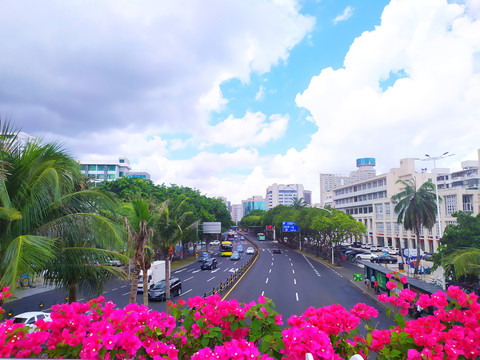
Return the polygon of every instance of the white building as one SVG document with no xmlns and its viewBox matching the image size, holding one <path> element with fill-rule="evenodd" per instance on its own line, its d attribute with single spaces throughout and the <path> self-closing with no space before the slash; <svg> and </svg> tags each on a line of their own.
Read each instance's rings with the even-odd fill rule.
<svg viewBox="0 0 480 360">
<path fill-rule="evenodd" d="M 320 207 L 325 207 L 326 205 L 333 206 L 333 189 L 344 185 L 349 184 L 376 176 L 376 171 L 374 168 L 376 163 L 374 158 L 360 158 L 356 160 L 357 170 L 353 171 L 348 175 L 320 173 Z"/>
<path fill-rule="evenodd" d="M 415 248 L 415 233 L 407 231 L 397 223 L 397 215 L 394 211 L 394 206 L 389 199 L 394 195 L 403 190 L 397 180 L 415 179 L 418 186 L 427 181 L 435 181 L 435 173 L 423 171 L 419 172 L 415 171 L 415 159 L 400 159 L 400 167 L 392 169 L 389 173 L 379 175 L 337 187 L 333 191 L 333 206 L 351 215 L 366 226 L 367 230 L 363 237 L 363 242 L 383 246 L 388 246 L 401 247 Z M 442 234 L 446 225 L 455 223 L 455 219 L 451 215 L 456 211 L 461 210 L 471 212 L 475 215 L 479 213 L 480 206 L 478 166 L 479 160 L 462 163 L 463 170 L 452 173 L 447 169 L 437 169 L 438 192 L 443 201 L 440 202 L 440 215 Z M 421 229 L 419 246 L 426 251 L 433 252 L 438 249 L 440 236 L 438 224 L 431 230 Z"/>
<path fill-rule="evenodd" d="M 79 161 L 81 173 L 88 177 L 92 182 L 96 183 L 104 181 L 104 180 L 111 181 L 124 176 L 132 170 L 130 162 L 126 157 L 121 157 L 117 160 L 107 160 L 109 161 L 101 160 Z"/>
<path fill-rule="evenodd" d="M 270 210 L 278 205 L 284 205 L 288 206 L 293 203 L 294 199 L 299 198 L 297 199 L 303 198 L 311 206 L 311 191 L 305 191 L 302 184 L 277 184 L 275 183 L 266 189 L 266 210 Z M 308 201 L 306 199 L 307 197 Z"/>
<path fill-rule="evenodd" d="M 231 216 L 232 220 L 236 225 L 242 219 L 243 215 L 243 208 L 242 204 L 234 204 L 232 205 L 231 206 Z"/>
</svg>

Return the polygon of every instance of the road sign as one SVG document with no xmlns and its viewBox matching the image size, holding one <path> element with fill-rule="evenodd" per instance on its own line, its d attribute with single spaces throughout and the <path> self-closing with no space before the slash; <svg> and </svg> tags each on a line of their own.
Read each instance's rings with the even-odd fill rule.
<svg viewBox="0 0 480 360">
<path fill-rule="evenodd" d="M 298 232 L 299 230 L 298 225 L 294 222 L 283 222 L 283 232 Z"/>
<path fill-rule="evenodd" d="M 362 281 L 362 274 L 355 273 L 353 274 L 354 280 L 355 281 Z"/>
</svg>

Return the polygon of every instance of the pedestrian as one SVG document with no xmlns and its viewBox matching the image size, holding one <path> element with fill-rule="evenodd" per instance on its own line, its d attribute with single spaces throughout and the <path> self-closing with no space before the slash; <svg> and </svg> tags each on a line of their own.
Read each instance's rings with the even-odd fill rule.
<svg viewBox="0 0 480 360">
<path fill-rule="evenodd" d="M 374 287 L 375 277 L 373 274 L 371 277 L 370 284 L 371 282 L 371 287 L 373 288 Z"/>
<path fill-rule="evenodd" d="M 374 287 L 375 293 L 379 294 L 377 293 L 379 293 L 378 284 L 377 280 L 375 278 L 374 283 Z"/>
<path fill-rule="evenodd" d="M 366 278 L 364 283 L 365 283 L 366 290 L 368 291 L 370 284 L 370 280 L 367 278 Z"/>
</svg>

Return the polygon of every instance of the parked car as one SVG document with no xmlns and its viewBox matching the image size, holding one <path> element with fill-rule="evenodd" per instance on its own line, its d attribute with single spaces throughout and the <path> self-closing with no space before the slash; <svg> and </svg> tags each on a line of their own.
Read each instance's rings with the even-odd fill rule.
<svg viewBox="0 0 480 360">
<path fill-rule="evenodd" d="M 388 254 L 389 250 L 390 250 L 389 247 L 383 247 L 379 250 L 383 253 L 381 254 Z"/>
<path fill-rule="evenodd" d="M 361 244 L 362 246 L 361 242 L 353 242 L 351 246 L 355 248 L 361 248 Z"/>
<path fill-rule="evenodd" d="M 242 245 L 238 245 L 237 247 L 237 251 L 240 253 L 243 253 L 243 246 Z"/>
<path fill-rule="evenodd" d="M 376 255 L 371 252 L 366 252 L 362 253 L 355 255 L 355 258 L 359 260 L 370 260 L 377 257 L 377 255 Z"/>
<path fill-rule="evenodd" d="M 201 270 L 211 270 L 217 268 L 217 259 L 213 258 L 209 258 L 202 262 L 200 266 Z"/>
<path fill-rule="evenodd" d="M 370 251 L 375 252 L 381 251 L 380 250 L 377 246 L 372 244 L 370 247 Z"/>
<path fill-rule="evenodd" d="M 20 324 L 21 323 L 26 325 L 30 327 L 29 332 L 30 333 L 34 332 L 37 328 L 35 324 L 38 320 L 42 319 L 46 322 L 52 321 L 49 313 L 38 311 L 34 311 L 30 312 L 25 312 L 18 315 L 14 316 L 13 321 L 14 319 L 14 323 Z"/>
<path fill-rule="evenodd" d="M 211 258 L 211 254 L 207 252 L 203 252 L 200 256 L 199 258 L 199 262 L 202 262 L 210 258 Z"/>
<path fill-rule="evenodd" d="M 246 254 L 254 254 L 255 251 L 253 247 L 248 247 L 246 251 Z"/>
<path fill-rule="evenodd" d="M 234 251 L 230 257 L 230 260 L 236 261 L 241 259 L 239 258 L 241 258 L 239 253 L 238 251 Z"/>
<path fill-rule="evenodd" d="M 389 248 L 388 254 L 391 255 L 398 255 L 399 253 L 399 252 L 398 248 L 390 247 Z"/>
<path fill-rule="evenodd" d="M 153 300 L 164 301 L 166 298 L 165 292 L 166 288 L 166 284 L 165 280 L 161 280 L 154 285 L 148 292 L 148 296 L 149 300 Z M 174 277 L 170 279 L 170 293 L 172 297 L 181 295 L 182 291 L 182 286 L 181 282 L 179 278 Z"/>
<path fill-rule="evenodd" d="M 393 264 L 398 262 L 398 260 L 396 257 L 389 255 L 382 255 L 371 259 L 370 261 L 376 263 L 384 263 Z"/>
<path fill-rule="evenodd" d="M 215 246 L 216 246 L 220 245 L 220 241 L 218 240 L 214 240 L 210 242 L 210 245 Z"/>
<path fill-rule="evenodd" d="M 115 266 L 119 267 L 123 265 L 122 264 L 120 260 L 116 259 L 111 259 L 113 260 L 109 260 L 109 265 L 111 266 Z"/>
<path fill-rule="evenodd" d="M 352 258 L 356 256 L 357 254 L 361 254 L 366 252 L 365 250 L 359 249 L 352 249 L 345 252 L 345 255 L 348 259 L 348 257 L 352 257 Z"/>
<path fill-rule="evenodd" d="M 273 253 L 276 254 L 281 254 L 281 249 L 278 247 L 274 247 L 273 249 Z"/>
</svg>

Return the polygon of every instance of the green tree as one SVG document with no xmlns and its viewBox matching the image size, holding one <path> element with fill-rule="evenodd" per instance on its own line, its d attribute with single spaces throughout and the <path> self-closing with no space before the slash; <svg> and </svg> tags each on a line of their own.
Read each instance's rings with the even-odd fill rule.
<svg viewBox="0 0 480 360">
<path fill-rule="evenodd" d="M 0 282 L 2 286 L 9 285 L 14 292 L 16 282 L 22 274 L 34 275 L 44 270 L 47 281 L 73 290 L 75 281 L 80 277 L 67 279 L 66 273 L 71 261 L 76 260 L 77 274 L 92 274 L 89 260 L 109 255 L 98 246 L 115 243 L 122 236 L 113 223 L 98 214 L 105 204 L 114 204 L 113 198 L 96 190 L 88 190 L 81 186 L 83 177 L 80 173 L 79 165 L 57 144 L 43 144 L 39 141 L 33 141 L 25 144 L 18 141 L 18 132 L 11 127 L 9 123 L 3 123 L 0 139 L 0 229 L 1 233 L 0 252 Z M 89 280 L 94 280 L 97 289 L 101 287 L 101 279 L 94 279 L 91 275 Z M 73 250 L 78 244 L 82 244 L 78 252 Z M 83 284 L 90 282 L 86 279 Z"/>
<path fill-rule="evenodd" d="M 185 225 L 188 218 L 191 214 L 190 212 L 182 212 L 182 208 L 185 202 L 180 203 L 172 213 L 170 211 L 168 201 L 167 201 L 161 213 L 155 229 L 154 246 L 161 248 L 166 255 L 165 258 L 165 280 L 166 286 L 165 295 L 167 300 L 170 299 L 170 262 L 172 257 L 173 249 L 177 243 L 181 241 L 185 234 L 190 230 L 194 228 L 198 225 L 199 221 L 195 221 L 189 225 Z"/>
<path fill-rule="evenodd" d="M 308 205 L 304 198 L 296 198 L 296 196 L 293 200 L 292 204 L 290 206 L 297 210 L 300 210 L 307 207 Z"/>
<path fill-rule="evenodd" d="M 431 182 L 425 182 L 417 189 L 415 179 L 401 180 L 401 179 L 396 182 L 403 185 L 404 189 L 398 193 L 392 196 L 391 200 L 395 205 L 394 209 L 398 215 L 397 222 L 403 225 L 405 229 L 414 231 L 416 237 L 417 259 L 420 259 L 420 248 L 419 244 L 420 232 L 422 226 L 427 229 L 431 229 L 435 225 L 436 221 L 437 209 L 436 204 L 435 185 Z M 419 262 L 416 260 L 414 272 L 417 276 L 418 270 Z"/>
</svg>

